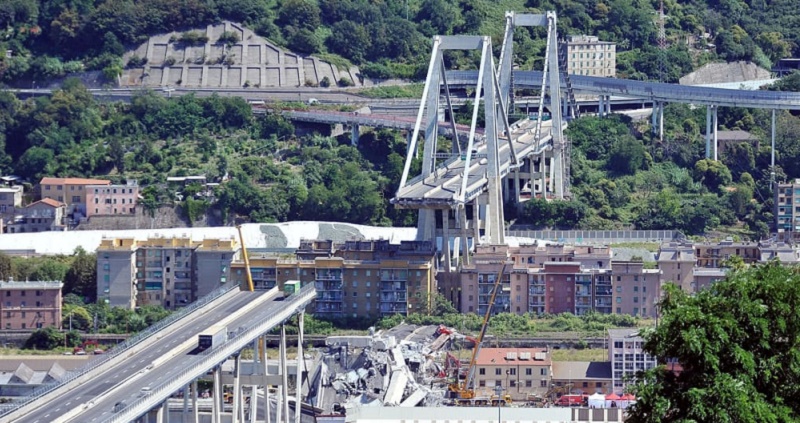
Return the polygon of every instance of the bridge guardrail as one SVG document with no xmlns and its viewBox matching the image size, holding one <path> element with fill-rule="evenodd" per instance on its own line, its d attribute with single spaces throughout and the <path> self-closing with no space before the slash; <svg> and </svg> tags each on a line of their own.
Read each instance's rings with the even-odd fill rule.
<svg viewBox="0 0 800 423">
<path fill-rule="evenodd" d="M 126 407 L 123 411 L 107 420 L 108 423 L 127 422 L 138 416 L 131 415 L 139 412 L 136 410 L 144 407 L 145 411 L 150 407 L 145 407 L 152 396 L 165 391 L 173 392 L 180 388 L 184 384 L 180 381 L 197 372 L 197 369 L 205 369 L 207 371 L 213 368 L 219 361 L 217 354 L 225 352 L 224 356 L 227 357 L 235 353 L 238 349 L 247 345 L 250 341 L 242 343 L 241 337 L 248 337 L 263 330 L 261 327 L 265 325 L 265 321 L 252 325 L 229 340 L 234 342 L 225 342 L 219 349 L 215 348 L 210 350 L 205 351 L 201 354 L 204 358 L 189 369 L 184 370 L 173 378 L 167 383 L 153 389 L 150 394 L 135 401 Z M 298 303 L 301 303 L 303 298 L 311 291 L 315 291 L 314 284 L 308 284 L 289 298 L 288 303 L 282 309 L 290 309 Z M 304 301 L 311 301 L 316 295 L 315 293 L 312 298 Z M 242 346 L 237 346 L 241 342 Z M 131 410 L 126 413 L 125 410 Z"/>
<path fill-rule="evenodd" d="M 155 333 L 185 317 L 189 314 L 215 300 L 239 286 L 235 284 L 231 284 L 219 288 L 177 312 L 158 322 L 113 348 L 106 353 L 90 361 L 87 365 L 68 373 L 60 381 L 45 385 L 38 388 L 18 402 L 8 403 L 0 407 L 0 416 L 5 415 L 22 407 L 89 372 L 125 352 L 129 349 Z"/>
</svg>

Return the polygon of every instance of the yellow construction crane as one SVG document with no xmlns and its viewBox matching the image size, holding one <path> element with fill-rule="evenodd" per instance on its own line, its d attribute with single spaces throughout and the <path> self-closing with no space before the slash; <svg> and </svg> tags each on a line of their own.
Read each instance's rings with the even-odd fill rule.
<svg viewBox="0 0 800 423">
<path fill-rule="evenodd" d="M 241 245 L 245 267 L 247 283 L 247 287 L 250 292 L 254 291 L 254 286 L 249 261 L 247 249 L 243 237 L 241 225 L 237 225 L 237 229 Z"/>
<path fill-rule="evenodd" d="M 449 385 L 450 392 L 454 393 L 456 397 L 456 402 L 460 404 L 491 405 L 498 405 L 502 403 L 509 404 L 511 403 L 510 395 L 506 394 L 501 398 L 492 399 L 489 404 L 482 404 L 486 401 L 477 401 L 475 392 L 472 386 L 474 381 L 476 362 L 488 324 L 496 298 L 497 294 L 501 287 L 501 283 L 506 267 L 504 263 L 496 278 L 486 312 L 483 321 L 480 332 L 475 342 L 466 377 L 461 384 L 457 378 L 455 382 Z"/>
</svg>

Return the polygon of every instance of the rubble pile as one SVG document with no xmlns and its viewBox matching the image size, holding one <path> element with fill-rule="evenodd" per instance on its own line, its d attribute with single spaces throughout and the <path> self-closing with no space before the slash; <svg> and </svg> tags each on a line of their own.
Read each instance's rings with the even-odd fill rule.
<svg viewBox="0 0 800 423">
<path fill-rule="evenodd" d="M 374 333 L 369 336 L 331 336 L 326 340 L 327 350 L 323 352 L 318 367 L 310 379 L 318 385 L 309 388 L 309 397 L 315 407 L 322 409 L 324 413 L 344 413 L 347 408 L 378 406 L 412 407 L 419 406 L 435 406 L 444 404 L 447 386 L 445 375 L 445 347 L 456 334 L 439 332 L 436 327 L 429 326 L 421 327 L 402 325 L 389 331 Z"/>
</svg>

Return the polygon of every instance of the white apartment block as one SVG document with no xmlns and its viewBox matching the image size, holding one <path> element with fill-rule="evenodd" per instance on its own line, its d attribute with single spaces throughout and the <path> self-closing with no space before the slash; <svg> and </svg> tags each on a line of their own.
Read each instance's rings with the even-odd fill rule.
<svg viewBox="0 0 800 423">
<path fill-rule="evenodd" d="M 567 70 L 568 74 L 603 77 L 616 77 L 616 43 L 600 41 L 597 36 L 577 35 L 570 35 L 565 42 L 560 43 L 561 54 L 563 58 L 565 54 Z"/>
</svg>

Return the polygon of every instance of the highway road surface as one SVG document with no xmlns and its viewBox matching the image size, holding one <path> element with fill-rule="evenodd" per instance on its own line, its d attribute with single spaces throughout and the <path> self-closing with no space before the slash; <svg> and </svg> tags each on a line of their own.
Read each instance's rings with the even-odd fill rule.
<svg viewBox="0 0 800 423">
<path fill-rule="evenodd" d="M 120 365 L 100 374 L 93 380 L 64 393 L 57 399 L 47 406 L 40 407 L 14 422 L 38 423 L 49 423 L 82 404 L 90 404 L 100 396 L 116 386 L 143 371 L 143 375 L 138 378 L 142 381 L 150 381 L 156 376 L 166 374 L 161 371 L 147 373 L 146 368 L 163 355 L 191 338 L 196 338 L 196 334 L 240 309 L 246 304 L 252 301 L 255 296 L 266 295 L 270 291 L 258 291 L 254 292 L 238 292 L 220 305 L 208 311 L 202 318 L 182 324 L 180 330 L 166 334 L 147 348 L 131 355 Z M 97 421 L 102 415 L 98 407 L 91 417 L 79 416 L 70 421 L 87 423 Z M 140 387 L 135 392 L 123 389 L 123 395 L 114 396 L 117 400 L 107 408 L 109 413 L 113 404 L 124 399 L 135 399 Z M 238 326 L 231 324 L 229 330 Z M 186 360 L 184 354 L 179 360 Z M 236 323 L 242 325 L 244 321 Z"/>
</svg>

